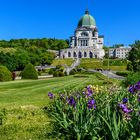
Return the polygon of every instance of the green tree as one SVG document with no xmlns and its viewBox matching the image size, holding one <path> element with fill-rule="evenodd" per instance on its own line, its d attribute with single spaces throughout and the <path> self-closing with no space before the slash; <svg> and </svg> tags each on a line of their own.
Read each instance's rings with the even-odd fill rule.
<svg viewBox="0 0 140 140">
<path fill-rule="evenodd" d="M 15 54 L 17 62 L 17 69 L 19 70 L 23 70 L 25 66 L 29 63 L 30 63 L 30 58 L 28 52 L 25 50 L 20 48 L 18 49 L 17 50 Z"/>
<path fill-rule="evenodd" d="M 134 72 L 139 71 L 140 71 L 140 41 L 136 41 L 135 44 L 132 45 L 132 48 L 128 55 L 128 60 L 131 62 L 132 68 L 131 68 Z"/>
<path fill-rule="evenodd" d="M 5 81 L 11 81 L 12 79 L 12 75 L 10 71 L 4 66 L 0 66 L 0 81 L 4 82 Z"/>
<path fill-rule="evenodd" d="M 30 63 L 30 64 L 27 65 L 21 73 L 22 79 L 38 79 L 38 74 L 34 66 Z"/>
</svg>

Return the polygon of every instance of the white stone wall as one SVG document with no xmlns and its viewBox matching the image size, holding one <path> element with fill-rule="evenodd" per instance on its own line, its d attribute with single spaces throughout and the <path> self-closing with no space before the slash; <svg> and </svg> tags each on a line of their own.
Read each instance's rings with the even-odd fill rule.
<svg viewBox="0 0 140 140">
<path fill-rule="evenodd" d="M 81 27 L 76 29 L 75 31 L 75 35 L 72 37 L 71 38 L 70 47 L 69 49 L 61 50 L 60 55 L 61 58 L 74 58 L 75 56 L 73 55 L 75 51 L 76 57 L 81 58 L 103 58 L 105 54 L 103 48 L 104 39 L 103 37 L 99 37 L 98 32 L 96 27 L 95 26 L 91 28 L 87 27 Z"/>
<path fill-rule="evenodd" d="M 99 49 L 87 48 L 71 48 L 73 49 L 69 49 L 61 50 L 61 56 L 59 57 L 64 58 L 101 58 L 102 59 L 103 58 L 105 54 L 103 49 Z M 74 56 L 74 52 L 76 55 L 77 56 Z"/>
<path fill-rule="evenodd" d="M 130 47 L 121 47 L 119 48 L 109 49 L 109 57 L 114 57 L 122 59 L 125 59 L 126 58 L 128 54 L 131 49 Z"/>
</svg>

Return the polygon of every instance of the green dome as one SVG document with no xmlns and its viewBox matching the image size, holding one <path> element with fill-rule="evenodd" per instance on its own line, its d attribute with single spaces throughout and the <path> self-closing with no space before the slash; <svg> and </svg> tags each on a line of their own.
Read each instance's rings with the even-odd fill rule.
<svg viewBox="0 0 140 140">
<path fill-rule="evenodd" d="M 95 20 L 91 15 L 90 16 L 88 11 L 86 11 L 84 16 L 82 17 L 81 18 L 78 23 L 78 27 L 79 27 L 88 26 L 86 27 L 95 26 L 96 25 Z"/>
</svg>

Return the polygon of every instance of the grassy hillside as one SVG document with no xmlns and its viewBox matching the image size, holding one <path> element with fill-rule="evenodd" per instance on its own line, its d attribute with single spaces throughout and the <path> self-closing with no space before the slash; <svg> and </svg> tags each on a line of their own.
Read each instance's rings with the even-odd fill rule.
<svg viewBox="0 0 140 140">
<path fill-rule="evenodd" d="M 81 62 L 79 67 L 81 67 L 87 69 L 98 69 L 96 68 L 108 69 L 108 61 L 107 59 L 101 60 L 96 59 L 92 59 L 84 58 L 86 59 L 81 59 L 80 62 Z M 110 59 L 109 62 L 109 68 L 114 71 L 126 71 L 127 62 L 126 60 L 114 59 Z M 58 65 L 62 65 L 67 64 L 65 65 L 71 66 L 71 64 L 72 64 L 74 60 L 72 59 L 55 59 L 52 64 L 54 66 Z"/>
<path fill-rule="evenodd" d="M 108 69 L 108 60 L 106 59 L 102 60 L 94 59 L 81 59 L 80 67 L 87 69 L 98 69 L 96 68 Z M 109 69 L 113 70 L 114 71 L 126 71 L 126 67 L 127 63 L 125 60 L 122 60 L 114 59 L 112 60 L 113 59 L 109 60 Z"/>
<path fill-rule="evenodd" d="M 52 66 L 62 65 L 66 64 L 67 66 L 71 66 L 74 61 L 73 59 L 55 59 L 52 64 Z"/>
<path fill-rule="evenodd" d="M 75 76 L 71 76 L 60 78 L 54 78 L 42 80 L 24 80 L 8 82 L 0 83 L 0 120 L 2 120 L 2 125 L 0 125 L 0 135 L 2 140 L 30 140 L 28 139 L 38 140 L 53 139 L 48 137 L 51 130 L 50 123 L 50 119 L 46 115 L 43 110 L 44 107 L 47 107 L 48 104 L 51 103 L 48 97 L 48 92 L 50 91 L 54 93 L 63 93 L 67 91 L 71 92 L 71 91 L 75 90 L 82 89 L 87 85 L 92 84 L 97 85 L 95 84 L 101 85 L 107 82 L 107 77 L 97 73 L 93 74 L 94 73 L 91 73 L 87 74 L 79 75 Z M 119 81 L 109 79 L 113 82 L 117 82 Z"/>
</svg>

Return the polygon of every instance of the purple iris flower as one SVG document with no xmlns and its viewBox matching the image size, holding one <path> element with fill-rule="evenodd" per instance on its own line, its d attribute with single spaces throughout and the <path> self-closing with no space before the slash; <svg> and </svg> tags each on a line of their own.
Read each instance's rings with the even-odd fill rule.
<svg viewBox="0 0 140 140">
<path fill-rule="evenodd" d="M 127 98 L 123 98 L 123 102 L 124 104 L 128 102 L 128 99 Z"/>
<path fill-rule="evenodd" d="M 140 81 L 135 84 L 136 85 L 131 85 L 129 88 L 129 92 L 133 94 L 138 91 L 140 91 Z"/>
<path fill-rule="evenodd" d="M 94 99 L 90 99 L 89 101 L 88 99 L 88 106 L 87 104 L 88 108 L 88 109 L 92 109 L 92 108 L 96 109 L 95 100 Z"/>
<path fill-rule="evenodd" d="M 138 92 L 140 89 L 140 80 L 137 84 L 136 82 L 135 88 Z"/>
<path fill-rule="evenodd" d="M 129 92 L 133 94 L 135 93 L 135 86 L 133 85 L 129 87 Z"/>
<path fill-rule="evenodd" d="M 138 97 L 140 97 L 140 93 L 139 92 Z"/>
<path fill-rule="evenodd" d="M 73 96 L 70 96 L 69 100 L 68 98 L 68 104 L 71 106 L 75 106 L 76 104 L 76 102 Z"/>
<path fill-rule="evenodd" d="M 48 95 L 50 99 L 53 99 L 55 96 L 53 93 L 49 92 Z"/>
<path fill-rule="evenodd" d="M 123 112 L 127 114 L 128 113 L 132 112 L 133 110 L 132 109 L 128 109 L 127 105 L 125 104 L 119 104 L 119 106 L 122 110 Z"/>
<path fill-rule="evenodd" d="M 122 109 L 124 109 L 128 107 L 124 104 L 119 104 L 119 107 Z"/>
<path fill-rule="evenodd" d="M 126 108 L 124 109 L 123 110 L 124 113 L 129 113 L 133 111 L 134 110 Z"/>
<path fill-rule="evenodd" d="M 91 97 L 93 93 L 93 92 L 90 86 L 88 86 L 87 89 L 86 93 L 87 97 Z"/>
</svg>

